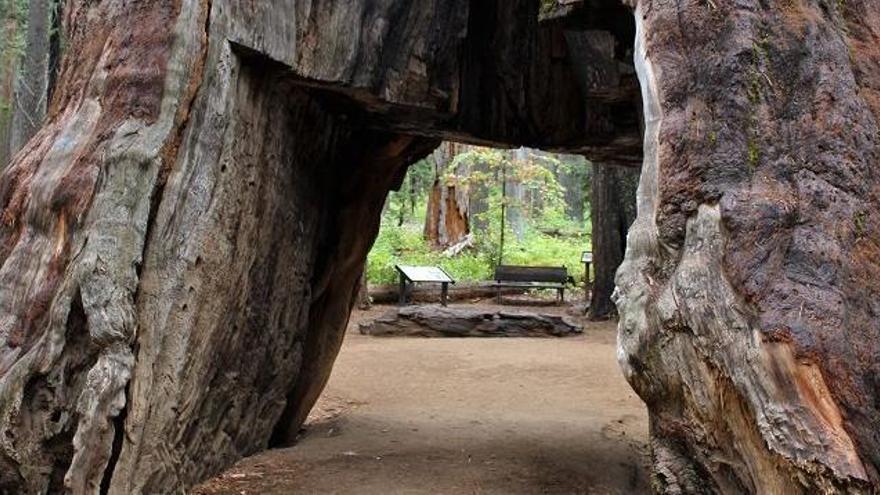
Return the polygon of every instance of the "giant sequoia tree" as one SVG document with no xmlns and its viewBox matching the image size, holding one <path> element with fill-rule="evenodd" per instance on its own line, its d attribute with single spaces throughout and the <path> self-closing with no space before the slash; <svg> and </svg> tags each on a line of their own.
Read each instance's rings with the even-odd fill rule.
<svg viewBox="0 0 880 495">
<path fill-rule="evenodd" d="M 880 3 L 872 0 L 822 1 L 660 2 L 634 1 L 637 30 L 635 58 L 642 85 L 646 131 L 638 217 L 629 235 L 626 259 L 618 274 L 620 312 L 619 353 L 627 377 L 649 406 L 655 476 L 661 492 L 877 493 L 880 483 L 880 240 Z"/>
<path fill-rule="evenodd" d="M 400 185 L 407 165 L 429 154 L 442 139 L 582 153 L 600 163 L 638 164 L 642 145 L 632 61 L 633 15 L 615 0 L 590 0 L 580 9 L 538 24 L 538 0 L 387 0 L 144 0 L 133 2 L 66 1 L 64 10 L 65 54 L 45 124 L 4 170 L 0 183 L 0 488 L 15 493 L 163 493 L 182 491 L 245 455 L 291 438 L 324 386 L 336 355 L 387 191 Z M 746 491 L 793 493 L 841 489 L 868 492 L 880 478 L 878 327 L 878 151 L 880 6 L 871 0 L 768 2 L 666 2 L 638 0 L 635 60 L 642 82 L 646 130 L 639 213 L 620 275 L 621 342 L 625 371 L 651 411 L 655 469 L 661 487 L 671 492 Z"/>
</svg>

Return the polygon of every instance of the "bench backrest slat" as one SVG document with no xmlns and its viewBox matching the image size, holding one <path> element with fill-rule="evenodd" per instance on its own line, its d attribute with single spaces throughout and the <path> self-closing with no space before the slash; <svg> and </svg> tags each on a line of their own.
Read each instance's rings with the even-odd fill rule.
<svg viewBox="0 0 880 495">
<path fill-rule="evenodd" d="M 495 281 L 518 282 L 549 282 L 564 283 L 568 280 L 568 275 L 566 267 L 540 267 L 528 266 L 500 265 L 495 268 Z"/>
</svg>

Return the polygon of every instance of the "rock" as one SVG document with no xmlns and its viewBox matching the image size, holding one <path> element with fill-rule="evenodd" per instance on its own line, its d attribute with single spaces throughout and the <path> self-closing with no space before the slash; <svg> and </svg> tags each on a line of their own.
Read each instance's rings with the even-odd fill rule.
<svg viewBox="0 0 880 495">
<path fill-rule="evenodd" d="M 566 317 L 528 312 L 431 306 L 409 306 L 390 310 L 376 320 L 359 324 L 360 333 L 373 336 L 446 337 L 562 337 L 580 334 L 584 331 L 581 326 L 571 323 Z"/>
</svg>

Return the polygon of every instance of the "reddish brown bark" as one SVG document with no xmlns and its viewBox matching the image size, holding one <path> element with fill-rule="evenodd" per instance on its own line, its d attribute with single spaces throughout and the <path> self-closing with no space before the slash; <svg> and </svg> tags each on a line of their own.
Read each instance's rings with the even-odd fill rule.
<svg viewBox="0 0 880 495">
<path fill-rule="evenodd" d="M 469 198 L 467 185 L 458 175 L 458 171 L 452 165 L 455 156 L 463 150 L 461 146 L 451 142 L 445 142 L 434 153 L 433 157 L 436 177 L 430 192 L 428 200 L 424 232 L 426 239 L 436 248 L 445 248 L 461 242 L 470 232 Z"/>
<path fill-rule="evenodd" d="M 629 18 L 615 2 L 591 2 L 581 14 L 538 25 L 536 1 L 444 2 L 182 1 L 100 2 L 74 0 L 64 12 L 68 46 L 47 122 L 0 177 L 0 488 L 11 492 L 138 493 L 181 491 L 247 454 L 289 438 L 323 388 L 341 340 L 386 193 L 401 182 L 405 165 L 427 154 L 441 139 L 580 152 L 602 163 L 637 161 L 639 129 L 627 65 Z M 878 146 L 880 6 L 870 0 L 779 2 L 667 2 L 639 0 L 636 59 L 643 83 L 646 138 L 639 218 L 629 234 L 627 260 L 619 273 L 622 363 L 630 381 L 650 407 L 654 466 L 659 489 L 670 492 L 871 493 L 879 482 L 878 339 Z M 605 33 L 569 36 L 583 52 L 566 53 L 564 30 Z"/>
<path fill-rule="evenodd" d="M 880 3 L 864 0 L 846 1 L 669 3 L 639 0 L 636 15 L 641 28 L 636 51 L 645 95 L 646 151 L 638 220 L 630 232 L 627 259 L 619 274 L 622 362 L 634 387 L 650 407 L 657 487 L 667 492 L 874 493 L 880 483 L 880 405 L 876 377 L 880 375 L 880 320 L 876 319 L 880 260 L 877 255 L 880 145 L 878 93 L 880 86 Z"/>
<path fill-rule="evenodd" d="M 579 152 L 606 164 L 638 162 L 639 133 L 629 61 L 629 16 L 614 2 L 590 2 L 580 14 L 538 25 L 536 1 L 289 2 L 236 0 L 108 2 L 73 0 L 64 12 L 68 46 L 47 122 L 0 177 L 0 488 L 11 492 L 148 493 L 181 491 L 249 453 L 290 438 L 322 389 L 339 346 L 386 193 L 400 184 L 406 166 L 445 140 Z M 638 220 L 629 237 L 627 260 L 619 276 L 621 311 L 620 353 L 627 376 L 651 408 L 654 464 L 659 488 L 671 492 L 872 492 L 878 481 L 878 257 L 878 59 L 880 6 L 870 0 L 778 2 L 667 2 L 640 0 L 636 16 L 640 29 L 636 53 L 645 96 L 646 150 Z M 579 52 L 566 48 L 565 30 L 575 32 Z"/>
</svg>

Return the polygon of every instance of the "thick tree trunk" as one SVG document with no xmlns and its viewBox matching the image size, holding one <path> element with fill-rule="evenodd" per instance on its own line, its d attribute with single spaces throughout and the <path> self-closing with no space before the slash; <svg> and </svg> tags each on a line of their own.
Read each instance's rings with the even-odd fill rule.
<svg viewBox="0 0 880 495">
<path fill-rule="evenodd" d="M 370 294 L 366 266 L 361 275 L 358 291 L 357 300 L 357 307 L 361 310 L 367 310 L 371 308 L 373 303 Z"/>
<path fill-rule="evenodd" d="M 292 438 L 324 386 L 341 342 L 387 191 L 400 186 L 406 165 L 428 154 L 443 139 L 466 137 L 483 142 L 522 141 L 553 148 L 633 150 L 618 134 L 634 135 L 632 127 L 585 133 L 593 125 L 571 100 L 580 97 L 566 60 L 546 56 L 548 37 L 537 24 L 537 8 L 525 0 L 482 3 L 474 9 L 466 0 L 395 2 L 280 0 L 145 0 L 137 2 L 65 2 L 65 57 L 44 125 L 16 156 L 0 178 L 0 448 L 0 491 L 15 493 L 178 493 L 244 456 Z M 469 23 L 485 21 L 481 30 L 468 30 Z"/>
<path fill-rule="evenodd" d="M 603 163 L 633 163 L 640 135 L 626 70 L 579 85 L 571 62 L 579 53 L 556 53 L 559 24 L 538 25 L 534 0 L 487 1 L 146 0 L 135 2 L 67 1 L 66 55 L 45 124 L 4 170 L 0 183 L 0 488 L 11 493 L 178 493 L 243 456 L 292 437 L 322 389 L 338 351 L 387 191 L 400 185 L 406 165 L 428 154 L 442 139 L 580 152 Z M 667 492 L 870 493 L 880 481 L 879 359 L 880 181 L 877 174 L 880 109 L 880 5 L 870 0 L 838 2 L 641 2 L 635 17 L 640 27 L 635 53 L 645 97 L 645 156 L 637 221 L 628 238 L 627 259 L 619 272 L 621 364 L 635 389 L 649 403 L 656 485 Z M 620 49 L 589 51 L 588 60 L 605 57 L 600 67 L 623 66 L 629 43 L 626 13 L 591 1 L 594 11 L 572 20 L 583 30 L 610 32 Z M 606 34 L 585 39 L 609 47 Z"/>
<path fill-rule="evenodd" d="M 779 2 L 664 2 L 638 0 L 635 16 L 639 27 L 635 53 L 644 95 L 646 134 L 638 218 L 630 232 L 625 263 L 619 271 L 620 357 L 625 373 L 650 410 L 655 486 L 665 493 L 876 493 L 880 484 L 880 283 L 880 3 L 870 0 Z"/>
<path fill-rule="evenodd" d="M 624 258 L 627 232 L 635 217 L 637 171 L 594 163 L 591 184 L 591 208 L 593 267 L 594 278 L 592 286 L 589 318 L 596 320 L 609 318 L 614 313 L 615 307 L 612 298 L 615 287 L 615 275 Z"/>
</svg>

